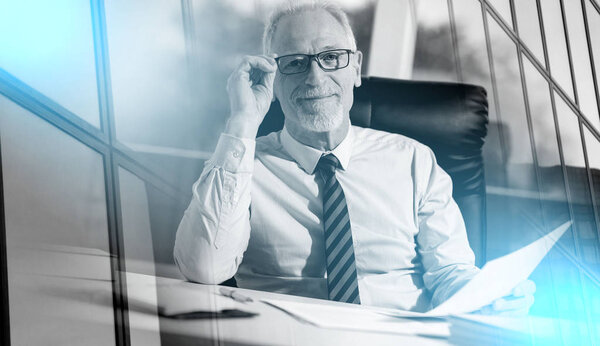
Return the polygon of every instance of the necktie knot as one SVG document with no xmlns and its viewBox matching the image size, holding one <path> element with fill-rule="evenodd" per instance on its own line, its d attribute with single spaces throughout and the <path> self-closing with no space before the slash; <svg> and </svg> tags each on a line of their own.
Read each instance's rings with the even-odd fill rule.
<svg viewBox="0 0 600 346">
<path fill-rule="evenodd" d="M 326 178 L 328 178 L 332 176 L 337 168 L 340 167 L 340 163 L 338 159 L 332 154 L 328 154 L 321 157 L 317 165 L 316 169 L 324 174 Z"/>
</svg>

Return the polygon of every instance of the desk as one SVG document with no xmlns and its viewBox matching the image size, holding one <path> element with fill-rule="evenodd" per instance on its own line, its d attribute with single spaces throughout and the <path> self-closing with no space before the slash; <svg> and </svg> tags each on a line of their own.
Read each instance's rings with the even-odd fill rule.
<svg viewBox="0 0 600 346">
<path fill-rule="evenodd" d="M 253 298 L 254 302 L 246 304 L 240 303 L 239 308 L 259 312 L 258 316 L 247 318 L 191 320 L 179 320 L 162 317 L 158 318 L 158 322 L 162 344 L 183 345 L 213 344 L 250 345 L 263 345 L 267 344 L 286 345 L 395 345 L 403 344 L 412 345 L 449 345 L 448 340 L 423 336 L 327 329 L 301 322 L 284 312 L 260 301 L 262 299 L 271 299 L 334 305 L 340 303 L 294 296 L 243 289 L 237 289 L 240 293 Z M 157 278 L 156 283 L 159 288 L 157 292 L 159 306 L 168 303 L 160 300 L 171 299 L 176 295 L 178 300 L 195 299 L 211 300 L 218 292 L 219 286 L 203 285 L 162 278 Z M 150 331 L 156 323 L 149 321 L 147 309 L 138 309 L 132 304 L 130 315 L 130 324 L 133 329 Z M 169 284 L 169 298 L 160 288 Z"/>
<path fill-rule="evenodd" d="M 354 331 L 322 328 L 301 322 L 284 312 L 258 300 L 269 299 L 334 305 L 342 303 L 243 289 L 236 289 L 241 293 L 254 299 L 254 303 L 239 306 L 260 314 L 251 318 L 227 319 L 179 320 L 158 316 L 157 306 L 163 306 L 174 296 L 178 302 L 209 301 L 217 296 L 219 286 L 194 284 L 180 280 L 146 276 L 142 285 L 136 284 L 136 280 L 129 276 L 127 290 L 130 300 L 129 321 L 131 344 L 148 346 L 157 345 L 327 345 L 450 345 L 450 340 L 416 335 Z M 12 297 L 19 297 L 19 306 L 11 306 L 11 337 L 15 344 L 48 345 L 109 345 L 115 341 L 111 284 L 109 278 L 93 278 L 46 276 L 31 273 L 16 275 L 11 285 Z M 468 324 L 462 332 L 475 339 L 479 336 Z M 135 297 L 150 298 L 152 304 L 136 304 Z M 169 290 L 160 290 L 164 286 L 168 286 Z"/>
</svg>

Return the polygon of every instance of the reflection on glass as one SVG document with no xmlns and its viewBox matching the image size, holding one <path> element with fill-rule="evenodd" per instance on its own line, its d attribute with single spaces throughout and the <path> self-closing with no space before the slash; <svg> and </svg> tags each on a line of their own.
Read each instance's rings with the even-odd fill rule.
<svg viewBox="0 0 600 346">
<path fill-rule="evenodd" d="M 413 74 L 413 79 L 422 80 L 451 81 L 458 81 L 454 51 L 451 34 L 447 0 L 423 0 L 418 2 L 417 13 L 417 40 L 415 50 Z"/>
<path fill-rule="evenodd" d="M 510 1 L 508 0 L 488 0 L 488 1 L 492 6 L 500 15 L 510 28 L 512 28 L 512 17 L 510 5 Z"/>
<path fill-rule="evenodd" d="M 597 227 L 595 222 L 587 171 L 585 167 L 585 162 L 581 134 L 579 128 L 579 122 L 576 116 L 560 97 L 556 96 L 556 104 L 560 130 L 560 136 L 567 173 L 568 190 L 570 195 L 571 205 L 575 225 L 573 235 L 575 243 L 575 252 L 579 259 L 590 268 L 595 271 L 596 275 L 600 274 L 600 266 L 598 266 L 598 255 L 597 248 L 598 244 L 597 231 Z"/>
<path fill-rule="evenodd" d="M 136 302 L 143 301 L 149 304 L 144 310 L 147 314 L 142 316 L 134 313 L 129 313 L 130 333 L 131 345 L 160 345 L 159 322 L 158 317 L 156 284 L 139 284 L 140 280 L 136 274 L 155 276 L 154 254 L 147 195 L 145 183 L 136 176 L 123 168 L 119 167 L 120 204 L 121 208 L 123 241 L 127 285 L 126 289 L 128 299 L 132 301 L 130 305 L 130 311 L 136 311 Z M 148 282 L 155 283 L 155 279 L 149 278 Z M 145 326 L 144 332 L 137 326 Z"/>
<path fill-rule="evenodd" d="M 570 70 L 563 22 L 561 13 L 560 0 L 545 0 L 540 2 L 543 17 L 545 34 L 547 45 L 548 55 L 550 66 L 550 72 L 553 78 L 568 95 L 573 99 L 573 88 Z"/>
<path fill-rule="evenodd" d="M 488 190 L 488 253 L 493 257 L 503 255 L 524 245 L 538 238 L 544 230 L 544 224 L 539 222 L 542 218 L 528 126 L 516 46 L 492 17 L 488 16 L 490 38 L 496 81 L 498 99 L 497 100 L 500 112 L 498 116 L 504 155 L 504 161 L 486 167 Z"/>
<path fill-rule="evenodd" d="M 144 1 L 144 11 L 140 10 L 137 3 L 125 1 L 107 1 L 106 5 L 107 36 L 110 56 L 113 103 L 117 139 L 126 144 L 140 145 L 158 146 L 166 148 L 193 149 L 197 147 L 197 134 L 194 130 L 198 128 L 197 113 L 192 112 L 187 67 L 181 5 L 178 1 L 153 1 Z"/>
<path fill-rule="evenodd" d="M 600 14 L 594 7 L 590 1 L 585 1 L 586 5 L 586 11 L 588 22 L 588 26 L 590 38 L 592 45 L 592 49 L 596 75 L 597 79 L 597 83 L 600 83 Z M 600 85 L 597 86 L 600 88 Z"/>
<path fill-rule="evenodd" d="M 61 105 L 94 126 L 100 127 L 99 111 L 90 5 L 89 1 L 58 0 L 54 1 L 34 0 L 0 0 L 0 67 L 25 83 Z"/>
<path fill-rule="evenodd" d="M 168 305 L 161 293 L 155 276 L 183 279 L 174 262 L 173 251 L 176 230 L 185 208 L 184 199 L 187 205 L 188 196 L 183 196 L 179 202 L 124 168 L 119 167 L 119 184 L 125 266 L 127 270 L 126 277 L 127 284 L 126 288 L 129 305 L 129 323 L 131 327 L 130 336 L 132 345 L 161 345 L 161 328 L 157 307 Z M 173 332 L 168 329 L 162 332 Z"/>
<path fill-rule="evenodd" d="M 533 162 L 524 101 L 516 47 L 512 41 L 493 19 L 489 18 L 490 35 L 498 95 L 498 99 L 501 115 L 500 119 L 505 127 L 504 136 L 507 153 L 507 164 L 515 166 L 529 165 Z M 531 177 L 524 171 L 517 169 L 513 171 L 509 167 L 509 186 L 528 188 L 532 187 Z"/>
<path fill-rule="evenodd" d="M 575 79 L 577 86 L 577 94 L 579 98 L 579 106 L 583 113 L 596 129 L 600 131 L 600 120 L 592 75 L 590 56 L 587 43 L 583 14 L 580 1 L 564 1 L 568 27 L 570 47 L 571 47 Z"/>
<path fill-rule="evenodd" d="M 10 336 L 13 344 L 57 345 L 72 344 L 78 340 L 91 345 L 110 345 L 115 343 L 111 269 L 110 264 L 107 215 L 103 161 L 101 155 L 0 95 L 0 130 L 4 194 L 9 292 Z"/>
<path fill-rule="evenodd" d="M 462 74 L 463 82 L 481 85 L 486 89 L 488 98 L 488 113 L 490 121 L 488 128 L 488 134 L 483 149 L 484 163 L 488 172 L 496 169 L 504 163 L 504 155 L 499 134 L 499 125 L 496 112 L 494 95 L 491 80 L 484 26 L 481 5 L 479 1 L 464 1 L 453 1 L 454 17 L 455 19 L 459 61 Z M 498 185 L 488 173 L 485 181 Z"/>
<path fill-rule="evenodd" d="M 570 218 L 563 174 L 551 101 L 549 85 L 543 77 L 525 56 L 523 60 L 531 118 L 538 168 L 540 194 L 544 217 L 543 221 L 547 232 L 569 220 Z"/>
<path fill-rule="evenodd" d="M 538 14 L 536 0 L 517 0 L 519 1 L 514 1 L 515 9 L 518 25 L 519 36 L 525 44 L 533 53 L 538 61 L 542 66 L 545 65 L 541 31 L 538 18 Z"/>
<path fill-rule="evenodd" d="M 584 137 L 586 145 L 586 150 L 590 172 L 592 180 L 594 196 L 596 215 L 600 217 L 600 140 L 594 136 L 588 128 L 584 126 Z M 597 230 L 598 235 L 600 236 L 600 227 Z"/>
</svg>

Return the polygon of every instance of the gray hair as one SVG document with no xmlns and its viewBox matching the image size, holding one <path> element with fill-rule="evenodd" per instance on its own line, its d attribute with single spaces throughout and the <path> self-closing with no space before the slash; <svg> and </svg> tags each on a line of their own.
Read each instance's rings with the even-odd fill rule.
<svg viewBox="0 0 600 346">
<path fill-rule="evenodd" d="M 356 50 L 356 41 L 347 16 L 345 12 L 337 5 L 327 2 L 313 0 L 312 2 L 289 1 L 288 3 L 275 9 L 270 16 L 265 25 L 265 28 L 263 36 L 263 53 L 269 55 L 273 38 L 279 22 L 282 18 L 299 13 L 317 10 L 321 9 L 326 11 L 334 17 L 342 26 L 351 45 L 350 49 L 354 51 Z"/>
</svg>

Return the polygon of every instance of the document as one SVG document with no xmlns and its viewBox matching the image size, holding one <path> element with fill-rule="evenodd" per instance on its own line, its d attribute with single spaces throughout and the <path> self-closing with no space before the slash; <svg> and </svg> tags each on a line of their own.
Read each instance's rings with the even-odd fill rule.
<svg viewBox="0 0 600 346">
<path fill-rule="evenodd" d="M 431 311 L 424 313 L 346 304 L 313 304 L 266 299 L 262 301 L 286 312 L 301 321 L 322 327 L 338 329 L 345 329 L 439 336 L 448 336 L 448 323 L 441 319 L 432 321 L 431 317 L 441 317 L 462 314 L 478 310 L 498 299 L 511 294 L 512 290 L 520 283 L 528 278 L 548 252 L 571 225 L 570 220 L 532 243 L 512 253 L 488 262 L 477 275 L 449 299 Z"/>
<path fill-rule="evenodd" d="M 570 227 L 572 222 L 568 221 L 551 232 L 530 244 L 514 252 L 486 263 L 478 274 L 448 300 L 426 314 L 432 316 L 467 313 L 478 310 L 483 307 L 490 304 L 495 300 L 511 294 L 512 290 L 520 283 L 527 279 L 556 242 L 566 231 Z"/>
<path fill-rule="evenodd" d="M 263 302 L 286 312 L 300 321 L 323 328 L 378 332 L 413 335 L 420 335 L 438 337 L 449 337 L 449 323 L 442 319 L 404 319 L 379 313 L 378 309 L 351 304 L 339 303 L 327 304 L 277 300 L 278 299 L 262 299 Z"/>
</svg>

